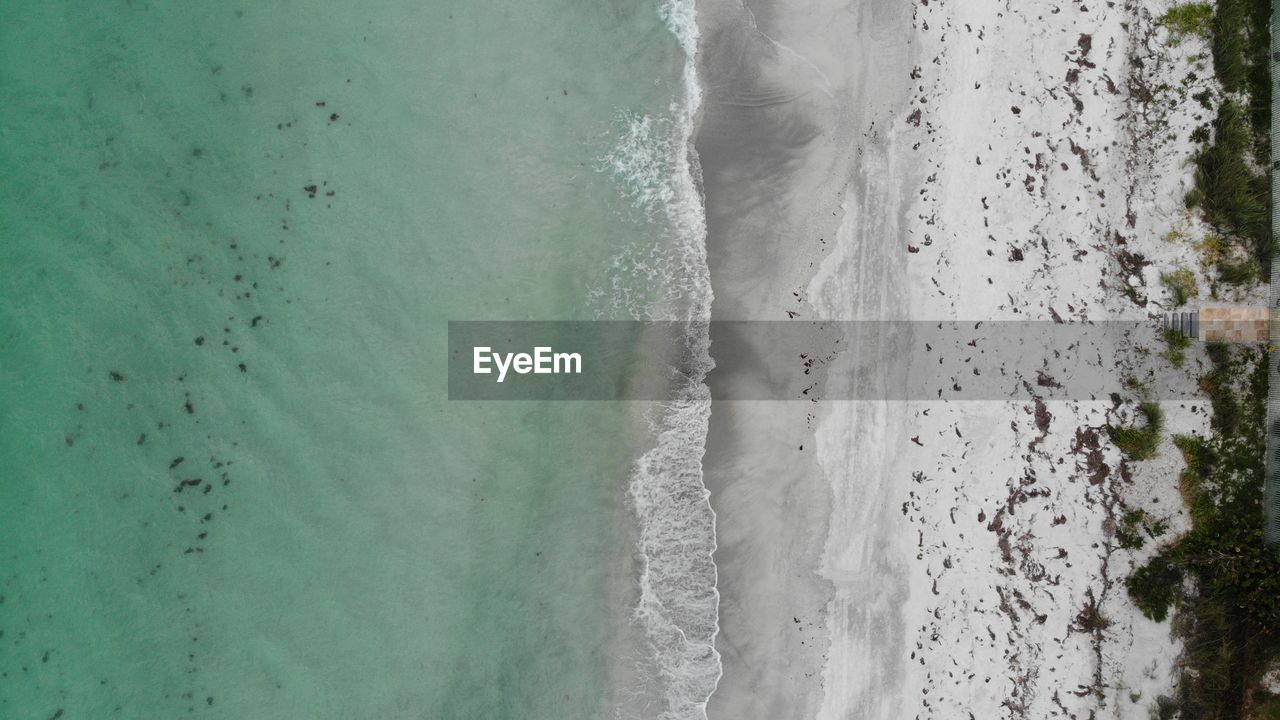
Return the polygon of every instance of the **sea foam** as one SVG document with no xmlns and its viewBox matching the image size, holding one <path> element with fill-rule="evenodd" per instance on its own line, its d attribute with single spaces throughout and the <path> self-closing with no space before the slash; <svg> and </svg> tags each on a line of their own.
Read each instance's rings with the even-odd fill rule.
<svg viewBox="0 0 1280 720">
<path fill-rule="evenodd" d="M 637 460 L 628 489 L 639 527 L 638 548 L 642 565 L 638 580 L 640 596 L 634 615 L 646 633 L 662 681 L 668 720 L 705 719 L 707 703 L 721 676 L 721 661 L 714 642 L 719 629 L 718 606 L 715 517 L 703 479 L 702 463 L 712 403 L 705 377 L 712 368 L 708 323 L 713 299 L 706 255 L 706 225 L 697 158 L 692 141 L 702 94 L 695 67 L 698 35 L 693 0 L 666 0 L 659 13 L 684 52 L 681 95 L 662 119 L 628 113 L 620 117 L 621 141 L 602 160 L 602 169 L 613 175 L 638 209 L 665 222 L 667 242 L 657 249 L 626 248 L 613 269 L 645 279 L 653 293 L 642 310 L 633 306 L 634 296 L 614 292 L 612 307 L 637 317 L 678 321 L 687 324 L 672 398 L 650 416 L 655 445 Z"/>
</svg>

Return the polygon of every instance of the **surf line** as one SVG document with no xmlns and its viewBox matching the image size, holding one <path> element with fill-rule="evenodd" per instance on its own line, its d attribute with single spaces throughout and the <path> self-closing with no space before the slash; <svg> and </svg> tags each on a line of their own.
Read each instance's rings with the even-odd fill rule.
<svg viewBox="0 0 1280 720">
<path fill-rule="evenodd" d="M 582 374 L 582 357 L 580 353 L 571 353 L 555 352 L 550 346 L 536 346 L 531 353 L 505 353 L 495 352 L 489 346 L 475 346 L 473 350 L 473 374 L 492 374 L 495 367 L 497 371 L 496 382 L 503 383 L 509 370 L 521 375 L 530 374 Z"/>
</svg>

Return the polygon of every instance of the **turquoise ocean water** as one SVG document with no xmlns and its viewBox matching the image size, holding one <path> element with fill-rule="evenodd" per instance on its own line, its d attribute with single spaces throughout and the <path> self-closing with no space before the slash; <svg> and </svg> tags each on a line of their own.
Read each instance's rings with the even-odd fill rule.
<svg viewBox="0 0 1280 720">
<path fill-rule="evenodd" d="M 0 718 L 585 718 L 697 713 L 719 670 L 707 636 L 714 633 L 714 570 L 698 563 L 692 580 L 652 513 L 697 512 L 670 527 L 710 527 L 696 472 L 680 474 L 687 508 L 646 484 L 674 454 L 697 465 L 699 408 L 688 427 L 668 422 L 666 445 L 636 435 L 636 409 L 620 403 L 450 403 L 444 395 L 446 321 L 628 317 L 654 307 L 706 308 L 686 251 L 701 241 L 682 158 L 689 39 L 673 31 L 689 12 L 650 1 L 149 3 L 14 1 L 0 7 L 0 624 Z"/>
</svg>

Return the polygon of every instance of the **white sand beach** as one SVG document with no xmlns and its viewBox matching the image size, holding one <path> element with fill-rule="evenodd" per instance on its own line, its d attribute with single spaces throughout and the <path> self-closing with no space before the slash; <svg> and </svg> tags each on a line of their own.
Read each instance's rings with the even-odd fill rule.
<svg viewBox="0 0 1280 720">
<path fill-rule="evenodd" d="M 716 319 L 1038 320 L 1077 323 L 1158 317 L 1167 303 L 1158 272 L 1188 251 L 1169 231 L 1195 227 L 1183 207 L 1197 108 L 1163 93 L 1192 92 L 1207 80 L 1185 80 L 1204 45 L 1194 38 L 1171 48 L 1153 21 L 1165 4 L 939 2 L 843 4 L 794 0 L 745 4 L 707 0 L 698 4 L 706 100 L 696 146 L 703 166 Z M 1176 527 L 1185 522 L 1176 491 L 1177 453 L 1166 447 L 1157 460 L 1137 466 L 1124 462 L 1104 435 L 1107 421 L 1127 418 L 1133 408 L 1109 398 L 1046 402 L 1036 396 L 1037 381 L 1068 369 L 1047 367 L 1041 377 L 1012 377 L 1009 402 L 938 401 L 723 402 L 713 407 L 705 467 L 718 522 L 722 680 L 707 709 L 711 718 L 1146 718 L 1158 695 L 1168 691 L 1177 650 L 1167 627 L 1142 618 L 1125 595 L 1123 579 L 1142 556 L 1121 548 L 1114 537 L 1118 507 L 1142 507 Z M 1208 417 L 1195 403 L 1167 403 L 1167 426 L 1178 433 L 1204 429 Z M 936 349 L 965 373 L 1001 370 L 959 347 Z M 851 375 L 838 359 L 829 369 L 825 396 L 846 398 Z M 1101 367 L 1124 368 L 1124 356 L 1099 349 Z"/>
</svg>

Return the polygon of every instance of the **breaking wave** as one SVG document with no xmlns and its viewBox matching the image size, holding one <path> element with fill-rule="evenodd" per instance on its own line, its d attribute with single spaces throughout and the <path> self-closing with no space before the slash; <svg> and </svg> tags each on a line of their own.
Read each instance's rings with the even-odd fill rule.
<svg viewBox="0 0 1280 720">
<path fill-rule="evenodd" d="M 693 0 L 666 0 L 660 14 L 685 53 L 681 95 L 664 118 L 625 113 L 619 119 L 621 141 L 601 161 L 600 169 L 614 176 L 637 209 L 668 227 L 667 242 L 656 248 L 628 248 L 615 260 L 615 274 L 644 281 L 651 293 L 642 299 L 624 289 L 630 283 L 618 282 L 612 290 L 610 310 L 633 317 L 684 322 L 682 353 L 674 376 L 673 397 L 649 417 L 655 445 L 636 462 L 628 490 L 638 523 L 641 570 L 638 579 L 640 598 L 633 614 L 643 628 L 661 677 L 665 701 L 664 720 L 704 720 L 707 703 L 721 676 L 721 661 L 714 642 L 719 631 L 715 518 L 703 480 L 702 465 L 712 401 L 704 378 L 714 365 L 710 355 L 709 325 L 712 293 L 706 254 L 706 222 L 693 136 L 702 96 L 695 65 L 698 36 Z"/>
</svg>

